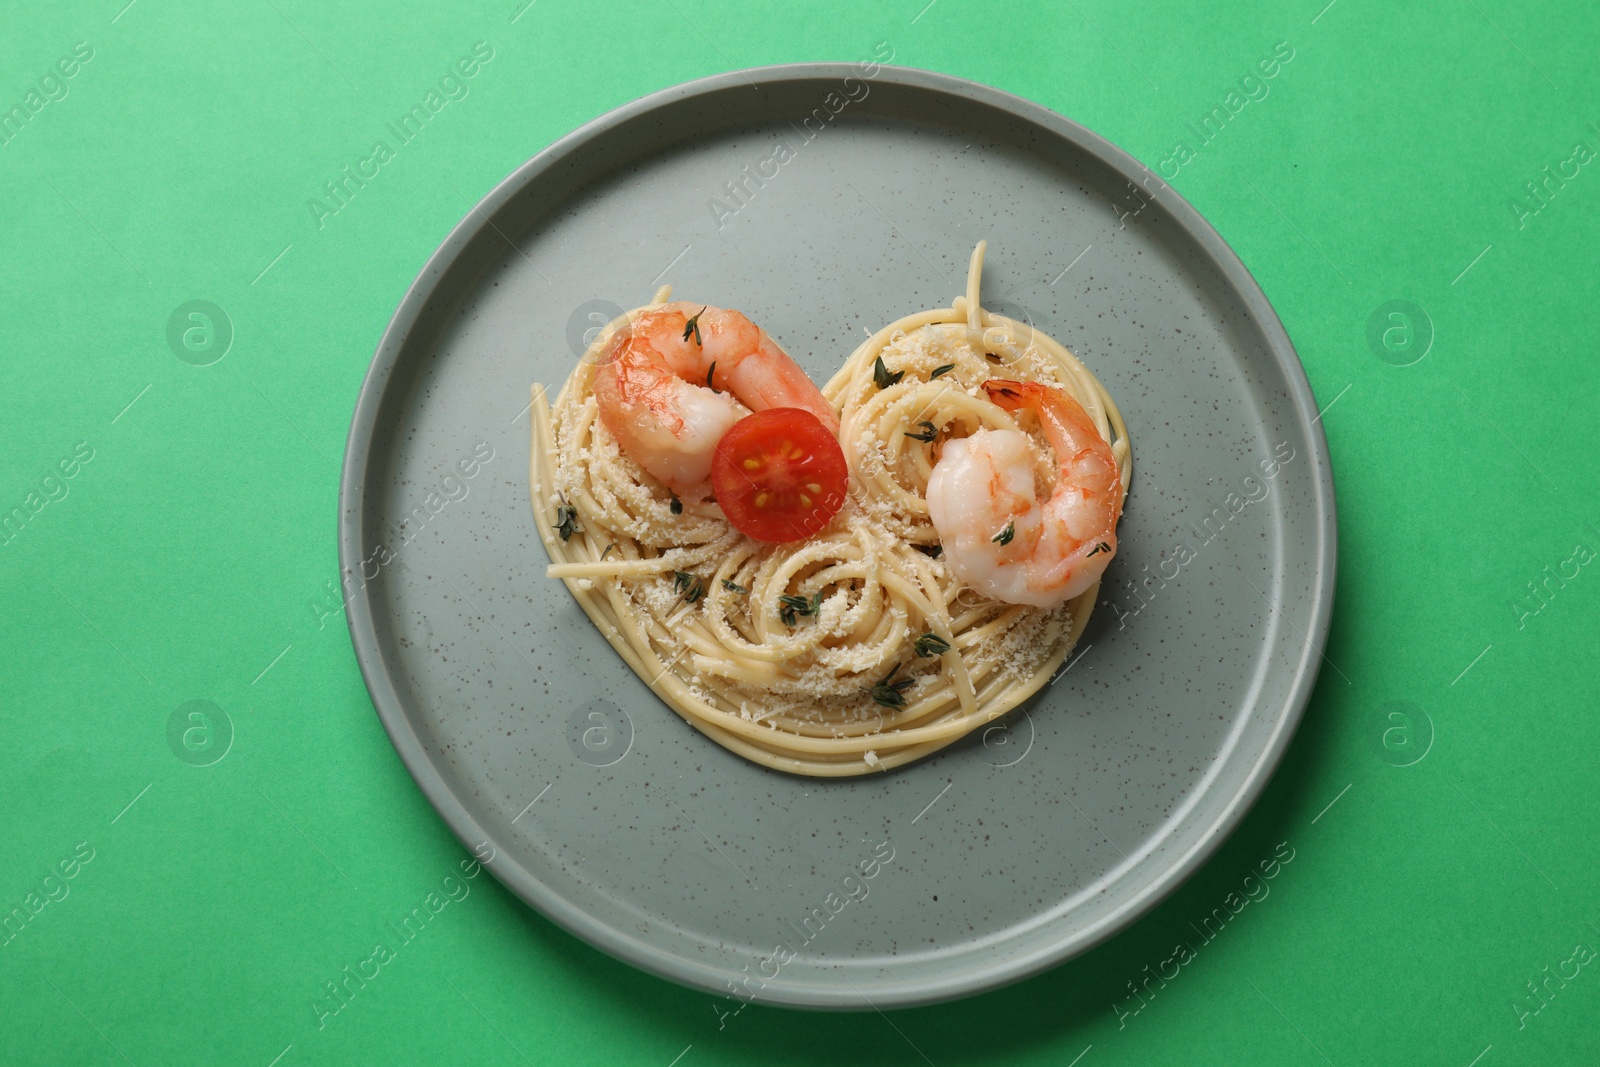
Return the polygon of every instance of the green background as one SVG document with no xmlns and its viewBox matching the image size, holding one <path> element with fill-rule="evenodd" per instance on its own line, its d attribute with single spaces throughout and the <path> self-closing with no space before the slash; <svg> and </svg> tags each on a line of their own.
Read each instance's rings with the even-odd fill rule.
<svg viewBox="0 0 1600 1067">
<path fill-rule="evenodd" d="M 16 104 L 81 41 L 94 55 L 0 150 L 4 374 L 0 516 L 19 506 L 26 521 L 0 548 L 1 910 L 30 916 L 0 951 L 0 1058 L 9 1063 L 643 1063 L 828 1062 L 1553 1064 L 1600 1059 L 1600 967 L 1565 962 L 1600 946 L 1600 811 L 1595 772 L 1600 566 L 1544 583 L 1580 545 L 1598 550 L 1594 297 L 1600 175 L 1567 159 L 1600 149 L 1593 5 L 1464 0 L 1223 5 L 991 2 L 765 6 L 684 0 L 625 5 L 553 1 L 376 7 L 274 0 L 225 5 L 115 0 L 4 13 L 0 111 Z M 1010 90 L 1082 122 L 1156 167 L 1279 41 L 1295 58 L 1171 181 L 1235 247 L 1284 319 L 1321 404 L 1339 491 L 1341 561 L 1328 660 L 1298 736 L 1263 799 L 1213 860 L 1159 909 L 1107 945 L 1029 982 L 948 1006 L 840 1017 L 757 1007 L 719 1024 L 719 1000 L 638 973 L 571 938 L 482 876 L 321 1030 L 309 1004 L 466 856 L 411 783 L 373 714 L 337 603 L 336 506 L 347 420 L 379 334 L 427 256 L 480 196 L 528 157 L 582 123 L 650 91 L 723 70 L 799 60 L 863 60 L 882 41 L 899 64 L 950 73 Z M 306 204 L 481 39 L 495 59 L 320 230 Z M 1269 887 L 1146 1004 L 1129 992 L 1282 841 L 1295 851 Z M 199 332 L 187 362 L 167 342 L 168 318 L 192 299 L 218 304 L 235 335 L 223 359 Z M 215 704 L 191 759 L 167 727 L 193 699 Z M 1392 299 L 1417 305 L 1386 340 L 1369 341 L 1369 318 Z"/>
</svg>

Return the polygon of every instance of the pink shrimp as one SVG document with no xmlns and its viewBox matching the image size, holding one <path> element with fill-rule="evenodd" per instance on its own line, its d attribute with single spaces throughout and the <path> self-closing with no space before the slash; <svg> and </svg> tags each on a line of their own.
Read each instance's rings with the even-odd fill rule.
<svg viewBox="0 0 1600 1067">
<path fill-rule="evenodd" d="M 1034 446 L 1026 435 L 1012 430 L 979 430 L 967 438 L 948 441 L 931 473 L 926 493 L 929 514 L 944 547 L 944 558 L 957 578 L 982 593 L 1004 602 L 1052 608 L 1082 593 L 1099 580 L 1117 548 L 1116 529 L 1122 502 L 1122 487 L 1115 455 L 1081 405 L 1069 393 L 1038 383 L 994 379 L 982 385 L 992 402 L 1011 412 L 1028 407 L 1036 411 L 1058 461 L 1059 473 L 1051 497 L 1039 503 L 1034 486 Z"/>
<path fill-rule="evenodd" d="M 627 327 L 618 331 L 601 351 L 594 389 L 601 421 L 633 460 L 679 496 L 698 500 L 707 493 L 712 456 L 725 431 L 748 413 L 780 407 L 802 408 L 816 416 L 836 436 L 839 428 L 838 415 L 806 373 L 759 327 L 737 311 L 676 301 L 638 313 Z"/>
</svg>

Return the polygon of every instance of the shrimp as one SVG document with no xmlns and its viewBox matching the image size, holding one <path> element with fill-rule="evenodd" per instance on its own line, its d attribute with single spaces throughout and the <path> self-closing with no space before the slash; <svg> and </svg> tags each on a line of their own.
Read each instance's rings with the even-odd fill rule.
<svg viewBox="0 0 1600 1067">
<path fill-rule="evenodd" d="M 993 379 L 982 384 L 991 401 L 1010 412 L 1029 407 L 1037 413 L 1058 460 L 1059 472 L 1053 493 L 1042 503 L 1037 500 L 1034 483 L 1034 446 L 1025 434 L 1010 430 L 979 430 L 967 438 L 948 441 L 931 473 L 926 492 L 929 515 L 943 543 L 945 560 L 956 578 L 988 596 L 1010 603 L 1052 608 L 1086 591 L 1099 580 L 1117 549 L 1116 528 L 1123 500 L 1118 466 L 1111 449 L 1081 405 L 1066 392 L 1038 383 Z"/>
<path fill-rule="evenodd" d="M 707 491 L 713 452 L 727 429 L 751 412 L 781 407 L 801 408 L 816 416 L 836 437 L 840 428 L 837 414 L 808 376 L 761 328 L 737 311 L 676 301 L 645 310 L 611 338 L 599 355 L 600 365 L 593 384 L 600 419 L 630 457 L 679 496 L 701 499 Z"/>
</svg>

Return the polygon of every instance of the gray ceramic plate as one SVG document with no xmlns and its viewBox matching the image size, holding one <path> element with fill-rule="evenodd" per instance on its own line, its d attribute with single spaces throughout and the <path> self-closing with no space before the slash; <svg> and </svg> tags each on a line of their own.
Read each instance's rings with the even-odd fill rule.
<svg viewBox="0 0 1600 1067">
<path fill-rule="evenodd" d="M 599 949 L 673 981 L 768 1002 L 837 1009 L 928 1003 L 1003 985 L 1073 957 L 1132 923 L 1200 867 L 1252 805 L 1288 744 L 1314 683 L 1334 589 L 1335 529 L 1331 470 L 1312 395 L 1285 331 L 1241 262 L 1191 206 L 1131 157 L 1068 119 L 999 91 L 933 73 L 838 64 L 777 67 L 708 78 L 633 102 L 557 142 L 507 178 L 448 236 L 404 298 L 379 347 L 352 418 L 339 535 L 352 639 L 375 707 L 406 766 L 455 834 L 527 903 Z M 989 239 L 984 303 L 1042 328 L 1076 351 L 1118 398 L 1131 429 L 1136 467 L 1118 553 L 1077 659 L 1033 704 L 928 760 L 880 777 L 833 781 L 791 777 L 746 763 L 691 730 L 623 665 L 546 567 L 528 495 L 528 384 L 563 382 L 588 329 L 670 281 L 682 298 L 740 308 L 762 324 L 822 382 L 868 330 L 916 309 L 949 304 L 977 239 Z"/>
</svg>

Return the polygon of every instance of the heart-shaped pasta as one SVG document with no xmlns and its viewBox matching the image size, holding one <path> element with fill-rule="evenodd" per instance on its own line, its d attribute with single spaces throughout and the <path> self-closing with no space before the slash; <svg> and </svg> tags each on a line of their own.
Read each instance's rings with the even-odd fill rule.
<svg viewBox="0 0 1600 1067">
<path fill-rule="evenodd" d="M 680 499 L 675 491 L 702 477 L 697 448 L 666 459 L 650 453 L 654 474 L 634 458 L 649 428 L 617 417 L 606 364 L 622 331 L 667 307 L 668 289 L 597 337 L 551 406 L 541 385 L 533 386 L 532 501 L 551 567 L 628 665 L 691 725 L 729 750 L 768 767 L 805 775 L 846 776 L 881 771 L 919 759 L 1009 712 L 1048 683 L 1085 629 L 1105 566 L 1115 551 L 1115 527 L 1131 476 L 1131 449 L 1124 419 L 1100 382 L 1062 345 L 1028 325 L 985 311 L 977 300 L 985 245 L 977 245 L 964 292 L 950 306 L 905 316 L 865 340 L 822 391 L 849 469 L 848 491 L 832 520 L 808 538 L 774 543 L 741 534 L 714 500 Z M 681 403 L 714 405 L 702 417 L 730 425 L 767 398 L 734 396 L 714 365 Z M 696 324 L 685 310 L 677 321 L 687 342 Z M 783 406 L 818 406 L 797 390 Z"/>
</svg>

